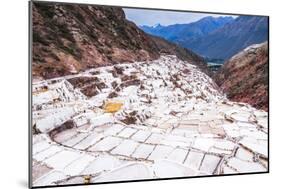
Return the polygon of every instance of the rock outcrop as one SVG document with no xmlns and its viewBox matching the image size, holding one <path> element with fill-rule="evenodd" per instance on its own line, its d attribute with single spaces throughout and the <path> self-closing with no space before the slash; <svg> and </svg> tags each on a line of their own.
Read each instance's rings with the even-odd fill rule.
<svg viewBox="0 0 281 189">
<path fill-rule="evenodd" d="M 227 95 L 228 98 L 234 101 L 236 101 L 248 103 L 257 108 L 262 110 L 268 111 L 268 77 L 269 79 L 268 71 L 269 67 L 268 60 L 268 44 L 266 41 L 265 43 L 253 45 L 248 47 L 239 53 L 234 56 L 224 64 L 222 68 L 216 73 L 215 78 L 216 82 Z"/>
<path fill-rule="evenodd" d="M 51 78 L 76 73 L 83 70 L 96 67 L 116 64 L 117 63 L 159 59 L 162 49 L 157 43 L 156 39 L 148 35 L 141 30 L 132 22 L 125 19 L 125 14 L 121 8 L 113 7 L 86 5 L 37 2 L 33 2 L 33 17 L 33 51 L 32 72 L 34 79 Z M 188 50 L 178 47 L 166 41 L 160 40 L 164 44 L 169 54 L 181 54 L 181 58 L 189 61 L 195 64 L 200 64 L 203 70 L 207 70 L 202 58 L 196 55 Z"/>
</svg>

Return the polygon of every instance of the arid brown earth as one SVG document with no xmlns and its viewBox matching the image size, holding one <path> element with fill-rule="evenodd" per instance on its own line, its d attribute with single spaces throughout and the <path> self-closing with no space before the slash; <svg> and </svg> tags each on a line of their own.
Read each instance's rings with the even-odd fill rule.
<svg viewBox="0 0 281 189">
<path fill-rule="evenodd" d="M 188 61 L 199 66 L 204 71 L 209 74 L 202 58 L 190 51 L 168 42 L 160 38 L 150 36 L 142 31 L 132 22 L 126 20 L 124 12 L 121 8 L 113 7 L 82 5 L 55 3 L 33 2 L 33 13 L 32 17 L 33 31 L 33 56 L 32 67 L 33 77 L 37 79 L 47 79 L 75 73 L 91 68 L 125 62 L 152 60 L 159 58 L 161 53 L 175 54 L 180 58 Z"/>
<path fill-rule="evenodd" d="M 264 43 L 250 46 L 234 56 L 227 62 L 224 65 L 215 76 L 215 81 L 227 95 L 228 99 L 235 101 L 248 103 L 257 108 L 262 110 L 268 111 L 268 60 L 268 43 L 266 42 Z"/>
</svg>

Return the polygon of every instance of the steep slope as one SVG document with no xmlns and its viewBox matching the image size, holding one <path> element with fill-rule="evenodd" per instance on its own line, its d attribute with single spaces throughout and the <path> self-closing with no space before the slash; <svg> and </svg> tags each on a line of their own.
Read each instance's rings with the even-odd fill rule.
<svg viewBox="0 0 281 189">
<path fill-rule="evenodd" d="M 248 103 L 257 108 L 262 109 L 268 111 L 268 60 L 268 43 L 266 42 L 261 44 L 249 46 L 241 52 L 234 56 L 223 65 L 223 66 L 215 76 L 215 80 L 218 85 L 226 92 L 229 99 L 236 101 Z"/>
<path fill-rule="evenodd" d="M 126 20 L 124 12 L 121 8 L 100 6 L 80 5 L 74 5 L 58 3 L 33 2 L 33 55 L 32 70 L 34 78 L 51 78 L 74 73 L 90 68 L 114 64 L 122 62 L 128 62 L 150 60 L 156 59 L 160 57 L 159 47 L 151 37 L 143 32 L 133 23 Z M 203 59 L 196 55 L 190 56 L 186 50 L 184 57 L 192 57 L 191 62 L 195 64 Z M 170 43 L 162 42 L 169 48 L 174 49 Z M 176 54 L 176 51 L 169 53 Z"/>
<path fill-rule="evenodd" d="M 219 17 L 215 18 L 215 17 L 208 16 L 208 17 L 203 18 L 198 21 L 192 23 L 186 24 L 177 24 L 166 26 L 161 26 L 160 24 L 155 27 L 145 26 L 141 26 L 139 27 L 147 33 L 148 33 L 152 35 L 161 37 L 165 39 L 176 43 L 182 45 L 180 46 L 184 46 L 184 44 L 188 43 L 189 40 L 204 36 L 213 31 L 217 29 L 234 20 L 232 17 Z"/>
<path fill-rule="evenodd" d="M 260 16 L 240 16 L 234 20 L 234 21 L 211 33 L 203 37 L 195 39 L 184 45 L 184 47 L 192 49 L 195 52 L 199 54 L 210 58 L 225 59 L 229 58 L 243 49 L 250 45 L 255 44 L 261 43 L 268 40 L 268 18 Z"/>
</svg>

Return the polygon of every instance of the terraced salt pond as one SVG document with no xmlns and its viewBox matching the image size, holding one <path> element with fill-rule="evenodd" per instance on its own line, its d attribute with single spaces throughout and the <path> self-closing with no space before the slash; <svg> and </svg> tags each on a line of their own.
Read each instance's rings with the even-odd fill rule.
<svg viewBox="0 0 281 189">
<path fill-rule="evenodd" d="M 268 168 L 268 128 L 267 123 L 268 113 L 254 108 L 247 104 L 228 101 L 210 78 L 199 70 L 193 65 L 182 61 L 173 56 L 163 56 L 159 59 L 154 61 L 123 64 L 93 69 L 77 74 L 33 83 L 33 182 L 34 186 L 72 184 L 160 178 L 243 173 L 254 172 L 266 172 Z M 108 111 L 105 107 L 107 103 L 120 104 L 112 111 Z"/>
</svg>

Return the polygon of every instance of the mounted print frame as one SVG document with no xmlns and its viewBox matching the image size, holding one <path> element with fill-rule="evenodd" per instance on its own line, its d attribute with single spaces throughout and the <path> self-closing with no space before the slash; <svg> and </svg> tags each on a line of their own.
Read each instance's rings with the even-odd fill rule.
<svg viewBox="0 0 281 189">
<path fill-rule="evenodd" d="M 193 11 L 171 10 L 152 8 L 129 7 L 44 1 L 29 1 L 29 187 L 34 188 L 144 181 L 267 173 L 269 173 L 269 16 Z"/>
</svg>

